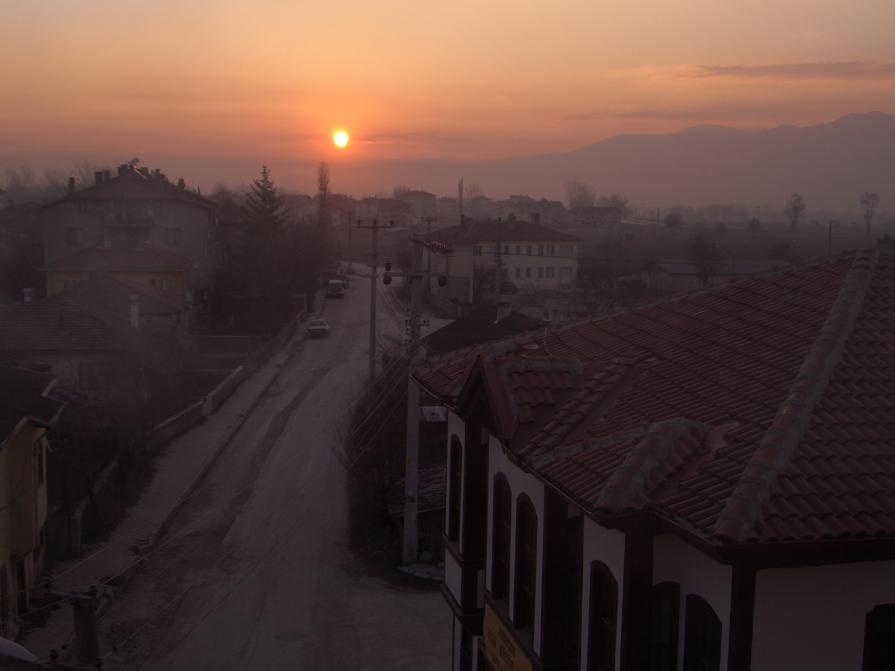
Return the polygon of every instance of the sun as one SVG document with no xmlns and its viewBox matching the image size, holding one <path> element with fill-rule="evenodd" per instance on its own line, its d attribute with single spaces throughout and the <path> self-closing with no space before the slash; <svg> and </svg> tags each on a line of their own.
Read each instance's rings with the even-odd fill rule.
<svg viewBox="0 0 895 671">
<path fill-rule="evenodd" d="M 332 139 L 335 146 L 341 149 L 346 147 L 349 144 L 350 138 L 349 134 L 344 130 L 338 130 L 333 133 Z"/>
</svg>

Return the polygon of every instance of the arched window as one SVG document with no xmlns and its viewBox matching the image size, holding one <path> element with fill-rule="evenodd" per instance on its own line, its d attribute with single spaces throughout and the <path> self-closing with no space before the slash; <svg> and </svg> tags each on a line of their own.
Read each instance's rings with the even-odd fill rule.
<svg viewBox="0 0 895 671">
<path fill-rule="evenodd" d="M 695 595 L 688 595 L 686 601 L 684 649 L 683 671 L 720 671 L 721 649 L 721 622 L 710 605 L 702 598 Z"/>
<path fill-rule="evenodd" d="M 865 624 L 865 634 L 862 671 L 889 671 L 895 668 L 895 604 L 879 605 L 867 614 Z"/>
<path fill-rule="evenodd" d="M 526 495 L 521 495 L 517 502 L 517 521 L 515 567 L 514 616 L 514 625 L 520 629 L 533 629 L 536 585 L 537 559 L 537 516 L 531 500 Z"/>
<path fill-rule="evenodd" d="M 601 562 L 592 562 L 590 574 L 588 659 L 588 671 L 612 671 L 615 667 L 615 659 L 618 595 L 618 584 L 608 567 Z"/>
<path fill-rule="evenodd" d="M 461 508 L 462 459 L 462 446 L 458 437 L 454 434 L 450 439 L 449 456 L 449 474 L 448 529 L 448 539 L 455 542 L 459 540 Z"/>
<path fill-rule="evenodd" d="M 511 517 L 512 495 L 506 479 L 501 473 L 494 477 L 493 494 L 492 552 L 492 569 L 491 592 L 493 599 L 507 599 L 509 588 L 510 546 L 511 542 Z"/>
<path fill-rule="evenodd" d="M 680 597 L 680 587 L 677 583 L 669 582 L 664 582 L 654 586 L 652 590 L 650 655 L 649 671 L 675 671 L 677 667 Z"/>
</svg>

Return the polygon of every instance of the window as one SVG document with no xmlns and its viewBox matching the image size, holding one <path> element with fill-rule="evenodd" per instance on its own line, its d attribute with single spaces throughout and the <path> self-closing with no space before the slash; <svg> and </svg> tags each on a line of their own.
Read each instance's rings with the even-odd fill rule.
<svg viewBox="0 0 895 671">
<path fill-rule="evenodd" d="M 532 270 L 529 266 L 527 269 L 526 267 L 526 278 L 531 278 Z"/>
<path fill-rule="evenodd" d="M 542 267 L 538 267 L 537 270 L 537 278 L 539 279 L 543 279 L 544 277 L 544 268 Z"/>
<path fill-rule="evenodd" d="M 81 284 L 81 279 L 63 279 L 63 290 L 67 291 L 73 289 L 77 287 Z"/>
<path fill-rule="evenodd" d="M 547 267 L 545 270 L 546 274 L 546 278 L 551 279 L 553 279 L 555 275 L 555 268 L 553 267 Z"/>
<path fill-rule="evenodd" d="M 686 600 L 683 671 L 720 671 L 721 647 L 721 622 L 709 604 L 699 596 L 689 595 Z"/>
<path fill-rule="evenodd" d="M 539 244 L 538 247 L 538 256 L 543 256 L 544 254 L 544 246 L 543 244 Z"/>
<path fill-rule="evenodd" d="M 571 268 L 567 267 L 559 267 L 559 278 L 562 280 L 571 280 L 572 274 Z"/>
<path fill-rule="evenodd" d="M 588 662 L 588 671 L 609 671 L 614 669 L 615 663 L 618 587 L 617 582 L 608 567 L 600 561 L 591 563 L 590 580 Z"/>
<path fill-rule="evenodd" d="M 43 485 L 45 476 L 44 463 L 44 452 L 43 441 L 39 440 L 33 444 L 33 462 L 35 474 L 35 480 L 39 487 Z"/>
<path fill-rule="evenodd" d="M 171 278 L 150 278 L 150 285 L 154 288 L 158 290 L 166 291 L 171 290 L 175 288 L 175 281 Z"/>
<path fill-rule="evenodd" d="M 493 496 L 492 549 L 492 569 L 491 592 L 494 599 L 506 599 L 508 595 L 511 533 L 511 517 L 512 497 L 510 489 L 506 479 L 501 473 L 494 477 Z"/>
<path fill-rule="evenodd" d="M 509 245 L 504 245 L 503 250 L 503 254 L 509 254 Z"/>
<path fill-rule="evenodd" d="M 451 437 L 449 459 L 449 481 L 448 539 L 452 541 L 458 541 L 460 529 L 461 494 L 462 460 L 462 446 L 458 437 L 455 435 Z"/>
<path fill-rule="evenodd" d="M 650 671 L 675 671 L 677 667 L 678 635 L 679 625 L 680 595 L 680 586 L 676 583 L 664 582 L 654 586 L 652 590 L 652 616 L 650 646 Z"/>
<path fill-rule="evenodd" d="M 473 251 L 473 256 L 481 256 L 482 254 L 482 247 L 479 245 L 474 245 L 472 249 Z"/>
<path fill-rule="evenodd" d="M 164 243 L 171 246 L 180 246 L 182 241 L 182 229 L 178 228 L 166 228 L 164 231 Z"/>
<path fill-rule="evenodd" d="M 515 248 L 515 254 L 517 255 L 521 255 L 521 252 L 520 245 L 516 245 Z"/>
<path fill-rule="evenodd" d="M 531 501 L 526 495 L 520 495 L 517 504 L 517 521 L 515 567 L 514 616 L 513 621 L 515 626 L 520 629 L 533 630 L 536 583 L 537 553 L 537 516 Z"/>
<path fill-rule="evenodd" d="M 68 228 L 66 232 L 66 237 L 68 246 L 79 246 L 84 244 L 84 230 L 80 228 Z"/>
<path fill-rule="evenodd" d="M 574 247 L 571 245 L 559 245 L 559 255 L 566 257 L 570 257 L 574 256 Z"/>
<path fill-rule="evenodd" d="M 530 256 L 532 255 L 532 247 L 531 245 L 527 245 L 526 249 L 526 253 L 529 257 Z"/>
<path fill-rule="evenodd" d="M 521 268 L 517 267 L 515 269 L 515 276 L 517 279 L 521 278 Z"/>
<path fill-rule="evenodd" d="M 862 671 L 889 671 L 895 668 L 895 604 L 879 605 L 867 614 L 865 622 L 865 634 Z"/>
<path fill-rule="evenodd" d="M 552 245 L 547 245 L 547 255 L 550 256 L 554 256 L 555 254 L 555 245 L 550 244 Z"/>
</svg>

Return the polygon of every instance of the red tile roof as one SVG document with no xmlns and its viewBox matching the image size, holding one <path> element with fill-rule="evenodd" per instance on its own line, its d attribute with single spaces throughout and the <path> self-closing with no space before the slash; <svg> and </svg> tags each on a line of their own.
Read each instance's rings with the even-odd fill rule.
<svg viewBox="0 0 895 671">
<path fill-rule="evenodd" d="M 492 414 L 502 414 L 506 444 L 519 462 L 596 516 L 640 508 L 649 509 L 712 540 L 728 543 L 895 535 L 895 273 L 895 244 L 885 240 L 877 249 L 769 273 L 664 302 L 501 344 L 495 351 L 480 347 L 441 359 L 414 375 L 428 390 L 454 406 L 466 379 L 490 379 L 490 388 L 500 384 L 506 399 L 496 403 L 491 393 Z M 579 371 L 563 381 L 533 373 L 544 361 L 568 367 L 570 359 L 580 362 Z"/>
<path fill-rule="evenodd" d="M 182 188 L 170 182 L 162 176 L 145 175 L 130 167 L 123 172 L 102 182 L 67 195 L 44 206 L 49 208 L 66 201 L 93 200 L 175 200 L 206 209 L 215 209 L 215 203 L 186 188 Z"/>
<path fill-rule="evenodd" d="M 518 220 L 495 221 L 491 220 L 465 220 L 462 224 L 433 231 L 431 238 L 437 241 L 450 245 L 470 245 L 491 242 L 574 242 L 580 240 L 575 236 L 543 226 L 533 222 Z"/>
</svg>

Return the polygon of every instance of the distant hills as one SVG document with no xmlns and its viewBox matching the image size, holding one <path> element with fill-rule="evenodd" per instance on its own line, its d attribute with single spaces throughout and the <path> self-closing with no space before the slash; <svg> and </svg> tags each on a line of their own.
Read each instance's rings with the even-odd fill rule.
<svg viewBox="0 0 895 671">
<path fill-rule="evenodd" d="M 399 162 L 350 169 L 349 181 L 365 185 L 375 177 L 379 186 L 369 190 L 383 189 L 383 179 L 444 193 L 454 193 L 458 177 L 480 185 L 488 195 L 500 196 L 515 193 L 564 199 L 564 183 L 571 178 L 592 184 L 599 194 L 620 192 L 637 202 L 654 205 L 732 203 L 780 206 L 793 191 L 802 193 L 811 209 L 823 208 L 856 209 L 859 192 L 879 192 L 881 209 L 895 211 L 895 115 L 875 112 L 848 115 L 832 122 L 808 127 L 783 126 L 764 130 L 744 130 L 712 125 L 695 126 L 670 134 L 618 135 L 570 152 L 492 161 L 443 161 Z"/>
</svg>

